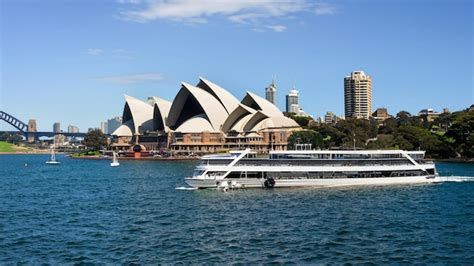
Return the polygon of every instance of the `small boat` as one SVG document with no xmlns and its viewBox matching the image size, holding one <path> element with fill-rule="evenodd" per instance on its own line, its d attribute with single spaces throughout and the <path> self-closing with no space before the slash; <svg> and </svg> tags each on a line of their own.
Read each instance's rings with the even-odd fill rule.
<svg viewBox="0 0 474 266">
<path fill-rule="evenodd" d="M 51 149 L 51 159 L 47 161 L 46 160 L 46 164 L 52 165 L 56 165 L 60 164 L 60 162 L 56 160 L 54 148 L 53 146 Z"/>
<path fill-rule="evenodd" d="M 115 167 L 120 165 L 120 163 L 118 161 L 116 152 L 113 152 L 113 160 L 110 164 L 111 167 Z"/>
</svg>

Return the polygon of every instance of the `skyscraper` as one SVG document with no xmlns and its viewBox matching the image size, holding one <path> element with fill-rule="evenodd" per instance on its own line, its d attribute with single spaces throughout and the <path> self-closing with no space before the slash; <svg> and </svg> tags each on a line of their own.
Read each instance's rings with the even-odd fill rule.
<svg viewBox="0 0 474 266">
<path fill-rule="evenodd" d="M 79 128 L 77 126 L 69 125 L 68 128 L 68 133 L 79 133 Z"/>
<path fill-rule="evenodd" d="M 362 71 L 355 71 L 350 74 L 352 75 L 344 77 L 344 95 L 345 117 L 363 118 L 367 119 L 371 116 L 372 112 L 372 82 L 371 77 L 367 75 Z"/>
<path fill-rule="evenodd" d="M 120 117 L 115 117 L 107 120 L 107 134 L 112 134 L 116 129 L 122 125 L 122 117 L 118 116 Z"/>
<path fill-rule="evenodd" d="M 294 113 L 298 114 L 299 112 L 299 98 L 298 94 L 299 92 L 294 88 L 293 88 L 286 97 L 286 112 L 289 113 Z"/>
<path fill-rule="evenodd" d="M 60 127 L 60 123 L 58 122 L 57 122 L 53 124 L 53 132 L 56 133 L 60 133 L 61 131 Z"/>
<path fill-rule="evenodd" d="M 272 103 L 275 104 L 276 100 L 276 86 L 274 82 L 274 80 L 272 80 L 272 83 L 267 87 L 265 91 L 266 91 L 266 99 Z"/>
<path fill-rule="evenodd" d="M 100 126 L 99 130 L 100 129 L 102 133 L 106 134 L 107 132 L 107 122 L 100 122 Z"/>
</svg>

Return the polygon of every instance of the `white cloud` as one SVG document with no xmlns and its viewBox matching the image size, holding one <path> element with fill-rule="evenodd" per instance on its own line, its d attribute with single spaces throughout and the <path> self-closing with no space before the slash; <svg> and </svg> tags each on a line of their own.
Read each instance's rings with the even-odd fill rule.
<svg viewBox="0 0 474 266">
<path fill-rule="evenodd" d="M 123 54 L 127 52 L 125 49 L 119 48 L 117 49 L 112 50 L 112 53 L 117 54 Z"/>
<path fill-rule="evenodd" d="M 211 18 L 218 17 L 227 19 L 234 23 L 258 25 L 259 24 L 268 24 L 269 20 L 273 20 L 276 18 L 288 18 L 300 13 L 313 11 L 317 15 L 325 15 L 334 14 L 336 10 L 335 6 L 325 3 L 315 3 L 310 0 L 150 0 L 150 1 L 138 3 L 131 9 L 121 12 L 121 18 L 127 20 L 138 22 L 146 22 L 156 20 L 165 20 L 178 21 L 190 23 L 207 23 Z M 129 3 L 136 0 L 119 0 L 119 2 L 125 1 Z M 285 29 L 278 27 L 276 31 L 280 32 Z"/>
<path fill-rule="evenodd" d="M 95 80 L 119 84 L 133 84 L 145 82 L 155 81 L 159 81 L 163 79 L 163 75 L 161 73 L 151 72 L 150 73 L 130 74 L 125 75 L 103 76 L 94 78 Z"/>
<path fill-rule="evenodd" d="M 88 54 L 91 55 L 95 56 L 99 55 L 103 53 L 103 50 L 98 48 L 89 48 L 87 51 Z"/>
<path fill-rule="evenodd" d="M 118 0 L 117 2 L 121 4 L 138 4 L 142 2 L 141 0 Z"/>
<path fill-rule="evenodd" d="M 266 27 L 272 30 L 275 32 L 282 32 L 286 30 L 287 28 L 286 26 L 282 25 L 270 25 L 272 26 L 268 26 Z"/>
<path fill-rule="evenodd" d="M 318 15 L 332 15 L 336 14 L 337 10 L 335 6 L 325 3 L 318 3 L 316 4 L 315 5 L 315 14 Z"/>
</svg>

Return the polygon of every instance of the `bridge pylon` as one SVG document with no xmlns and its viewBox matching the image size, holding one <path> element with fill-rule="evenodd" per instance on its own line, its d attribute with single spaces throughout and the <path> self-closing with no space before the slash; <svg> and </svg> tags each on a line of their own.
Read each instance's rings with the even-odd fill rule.
<svg viewBox="0 0 474 266">
<path fill-rule="evenodd" d="M 36 136 L 35 132 L 37 132 L 37 127 L 36 120 L 34 119 L 30 119 L 28 123 L 28 131 L 26 135 L 27 139 L 28 142 L 31 143 L 35 142 L 36 138 Z"/>
</svg>

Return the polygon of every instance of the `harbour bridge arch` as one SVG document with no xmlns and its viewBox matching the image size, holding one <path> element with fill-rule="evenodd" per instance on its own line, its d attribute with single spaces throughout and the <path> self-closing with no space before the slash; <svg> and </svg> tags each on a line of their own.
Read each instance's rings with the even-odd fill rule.
<svg viewBox="0 0 474 266">
<path fill-rule="evenodd" d="M 20 120 L 9 114 L 5 112 L 1 111 L 0 112 L 0 120 L 3 120 L 17 129 L 22 133 L 25 134 L 28 132 L 28 125 Z"/>
</svg>

